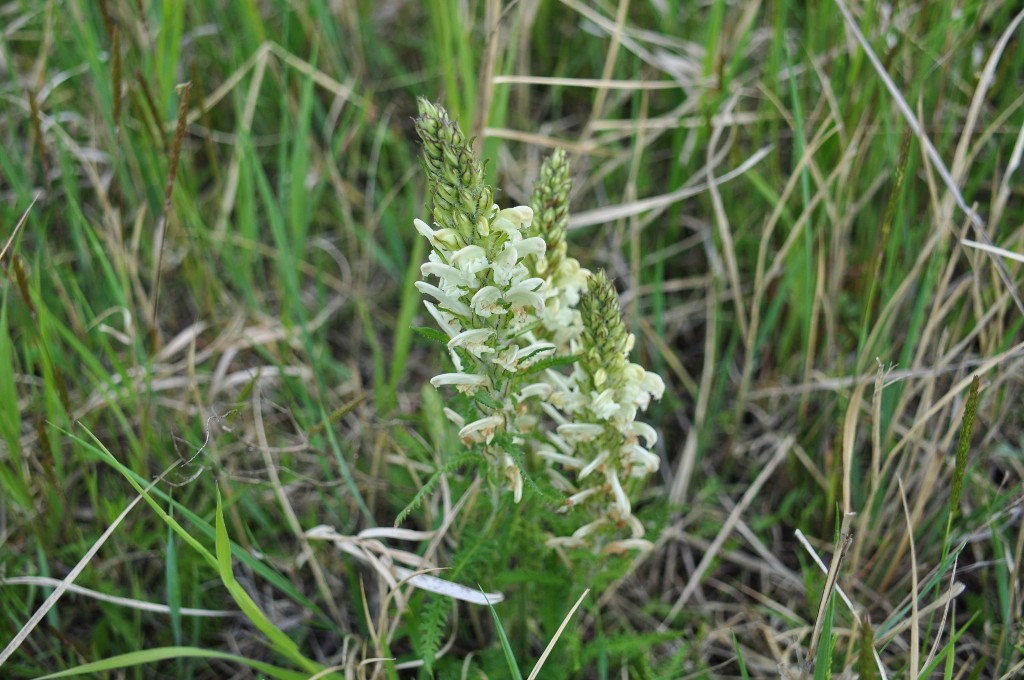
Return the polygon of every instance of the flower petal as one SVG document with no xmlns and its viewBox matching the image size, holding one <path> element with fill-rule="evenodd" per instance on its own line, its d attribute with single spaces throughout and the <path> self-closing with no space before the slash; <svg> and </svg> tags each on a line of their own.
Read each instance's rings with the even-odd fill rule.
<svg viewBox="0 0 1024 680">
<path fill-rule="evenodd" d="M 510 243 L 506 243 L 505 247 L 497 256 L 491 264 L 491 268 L 495 282 L 502 286 L 507 286 L 515 275 L 516 271 L 516 266 L 519 261 L 518 253 L 516 247 Z"/>
<path fill-rule="evenodd" d="M 596 391 L 591 391 L 591 401 L 589 407 L 596 417 L 603 420 L 607 420 L 619 410 L 620 406 L 615 400 L 615 390 L 607 389 L 599 393 Z"/>
<path fill-rule="evenodd" d="M 414 219 L 414 225 L 417 231 L 428 239 L 434 249 L 440 251 L 447 251 L 458 247 L 459 243 L 459 238 L 457 233 L 450 229 L 443 229 L 435 230 L 423 221 L 418 219 Z"/>
<path fill-rule="evenodd" d="M 604 525 L 608 523 L 608 519 L 604 517 L 601 517 L 579 528 L 573 533 L 572 537 L 578 539 L 582 539 L 594 533 Z"/>
<path fill-rule="evenodd" d="M 532 290 L 538 286 L 527 285 L 540 279 L 526 279 L 526 280 L 514 285 L 504 294 L 504 298 L 508 304 L 519 308 L 532 307 L 535 311 L 540 311 L 544 309 L 545 304 L 543 296 L 539 293 Z"/>
<path fill-rule="evenodd" d="M 427 223 L 417 218 L 414 221 L 414 226 L 418 233 L 427 238 L 433 243 L 434 238 L 434 231 Z"/>
<path fill-rule="evenodd" d="M 623 452 L 629 457 L 629 461 L 634 467 L 633 472 L 633 476 L 644 476 L 658 470 L 660 466 L 660 459 L 657 455 L 646 449 L 636 444 L 624 447 Z"/>
<path fill-rule="evenodd" d="M 471 310 L 465 303 L 435 286 L 426 282 L 418 281 L 414 283 L 418 290 L 424 294 L 433 296 L 438 302 L 442 306 L 454 313 L 463 316 L 471 316 Z"/>
<path fill-rule="evenodd" d="M 448 420 L 457 426 L 461 428 L 465 426 L 465 421 L 463 417 L 452 409 L 448 407 L 444 407 L 443 411 Z"/>
<path fill-rule="evenodd" d="M 523 485 L 523 481 L 520 469 L 512 458 L 506 453 L 503 460 L 504 466 L 504 472 L 507 482 L 511 485 L 513 492 L 514 502 L 518 504 L 522 500 Z"/>
<path fill-rule="evenodd" d="M 456 252 L 451 257 L 450 264 L 468 273 L 473 274 L 486 269 L 489 264 L 486 257 L 486 253 L 482 247 L 477 245 L 467 245 Z"/>
<path fill-rule="evenodd" d="M 536 342 L 517 350 L 515 360 L 519 371 L 527 368 L 537 361 L 552 354 L 556 351 L 556 347 L 552 343 L 544 342 Z"/>
<path fill-rule="evenodd" d="M 502 298 L 501 292 L 496 286 L 485 286 L 477 291 L 473 296 L 471 300 L 470 305 L 476 314 L 485 318 L 495 314 L 504 314 L 508 310 L 501 304 Z"/>
<path fill-rule="evenodd" d="M 491 415 L 472 422 L 464 426 L 459 433 L 460 439 L 465 442 L 476 442 L 483 441 L 487 443 L 491 442 L 494 436 L 496 429 L 504 423 L 504 417 L 497 415 Z"/>
<path fill-rule="evenodd" d="M 511 213 L 515 213 L 520 226 L 523 227 L 527 226 L 533 222 L 534 212 L 531 207 L 524 205 L 520 205 L 506 210 Z"/>
<path fill-rule="evenodd" d="M 454 385 L 461 392 L 471 394 L 481 387 L 488 386 L 490 381 L 487 376 L 481 375 L 462 373 L 448 373 L 437 375 L 429 381 L 435 387 L 440 387 L 446 385 Z"/>
<path fill-rule="evenodd" d="M 578 505 L 583 502 L 589 497 L 593 495 L 599 491 L 599 487 L 590 487 L 570 496 L 566 500 L 566 506 L 571 507 Z"/>
<path fill-rule="evenodd" d="M 665 384 L 662 378 L 653 372 L 647 371 L 641 386 L 647 391 L 648 391 L 655 400 L 659 400 L 662 398 L 665 388 Z"/>
<path fill-rule="evenodd" d="M 437 309 L 435 305 L 429 301 L 424 300 L 424 305 L 440 328 L 447 334 L 449 338 L 453 337 L 460 332 L 461 325 L 455 317 L 447 318 L 447 314 Z"/>
<path fill-rule="evenodd" d="M 425 277 L 429 275 L 436 276 L 444 282 L 451 286 L 460 287 L 472 286 L 475 282 L 475 277 L 468 273 L 455 267 L 438 262 L 426 262 L 420 267 L 421 275 Z"/>
<path fill-rule="evenodd" d="M 631 432 L 635 435 L 643 437 L 648 447 L 652 446 L 657 442 L 658 438 L 656 430 L 648 424 L 640 421 L 634 421 L 631 425 Z"/>
<path fill-rule="evenodd" d="M 604 433 L 605 429 L 603 425 L 588 423 L 569 423 L 558 426 L 557 433 L 570 442 L 585 442 L 590 441 Z"/>
<path fill-rule="evenodd" d="M 545 399 L 551 394 L 553 387 L 547 383 L 534 383 L 523 388 L 517 397 L 517 401 L 522 401 L 535 396 Z"/>
<path fill-rule="evenodd" d="M 603 451 L 586 465 L 582 468 L 577 476 L 577 480 L 582 480 L 605 463 L 609 455 L 607 451 Z"/>
<path fill-rule="evenodd" d="M 617 471 L 613 469 L 606 474 L 612 490 L 614 498 L 614 506 L 619 516 L 620 521 L 625 520 L 631 516 L 631 507 L 630 502 L 624 491 L 618 478 Z"/>
<path fill-rule="evenodd" d="M 528 255 L 544 255 L 547 247 L 545 240 L 541 237 L 530 237 L 522 240 L 516 243 L 516 247 L 519 254 L 524 257 Z"/>
<path fill-rule="evenodd" d="M 537 455 L 547 461 L 555 463 L 571 469 L 578 469 L 583 467 L 583 461 L 573 457 L 557 452 L 553 448 L 546 446 L 540 446 L 537 451 Z"/>
<path fill-rule="evenodd" d="M 449 350 L 453 350 L 457 347 L 462 347 L 475 356 L 479 358 L 481 354 L 494 352 L 494 349 L 483 344 L 495 334 L 495 331 L 488 329 L 471 329 L 462 332 L 451 339 L 447 345 Z"/>
</svg>

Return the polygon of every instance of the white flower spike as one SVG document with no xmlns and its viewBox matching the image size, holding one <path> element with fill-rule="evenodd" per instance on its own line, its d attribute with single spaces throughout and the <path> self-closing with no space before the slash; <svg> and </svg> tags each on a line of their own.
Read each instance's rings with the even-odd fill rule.
<svg viewBox="0 0 1024 680">
<path fill-rule="evenodd" d="M 431 251 L 419 270 L 424 280 L 415 282 L 429 314 L 449 339 L 447 345 L 455 370 L 430 379 L 434 388 L 471 395 L 444 407 L 445 417 L 458 427 L 461 441 L 480 453 L 494 472 L 490 479 L 509 490 L 515 503 L 523 501 L 525 465 L 537 460 L 546 469 L 552 488 L 565 495 L 562 508 L 582 524 L 569 536 L 551 536 L 545 543 L 561 551 L 586 548 L 609 554 L 650 548 L 641 521 L 633 515 L 630 494 L 661 465 L 659 456 L 651 450 L 658 438 L 655 429 L 635 417 L 666 391 L 661 377 L 628 360 L 636 340 L 623 326 L 616 292 L 602 273 L 593 275 L 567 254 L 566 236 L 570 183 L 567 158 L 560 150 L 545 161 L 529 205 L 503 208 L 493 204 L 493 191 L 484 180 L 484 170 L 469 141 L 443 109 L 421 99 L 417 130 L 423 142 L 423 162 L 429 174 L 431 222 L 415 219 L 414 229 L 430 243 Z M 552 357 L 564 360 L 537 372 L 536 363 Z"/>
</svg>

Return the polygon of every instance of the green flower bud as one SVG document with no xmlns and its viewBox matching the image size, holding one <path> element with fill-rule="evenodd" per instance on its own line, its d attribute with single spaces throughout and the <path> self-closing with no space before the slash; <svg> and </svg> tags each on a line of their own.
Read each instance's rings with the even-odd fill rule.
<svg viewBox="0 0 1024 680">
<path fill-rule="evenodd" d="M 557 271 L 566 254 L 566 234 L 569 217 L 569 196 L 572 184 L 569 172 L 569 164 L 565 150 L 559 149 L 546 159 L 541 168 L 541 174 L 533 189 L 530 203 L 535 215 L 530 235 L 543 237 L 547 243 L 546 261 L 542 266 L 544 271 Z"/>
<path fill-rule="evenodd" d="M 475 157 L 472 147 L 472 140 L 465 137 L 457 122 L 451 120 L 444 109 L 421 98 L 418 102 L 420 116 L 416 119 L 416 128 L 423 145 L 423 164 L 428 176 L 429 201 L 433 206 L 432 214 L 438 226 L 457 229 L 466 241 L 472 241 L 474 237 L 473 229 L 482 215 L 488 213 L 492 202 L 492 191 L 485 183 L 483 166 Z"/>
<path fill-rule="evenodd" d="M 583 355 L 583 367 L 595 387 L 602 387 L 607 383 L 613 387 L 621 381 L 621 377 L 627 363 L 630 336 L 622 320 L 617 293 L 603 271 L 598 271 L 590 280 L 587 290 L 581 296 L 579 306 L 583 327 L 580 342 L 586 349 Z"/>
</svg>

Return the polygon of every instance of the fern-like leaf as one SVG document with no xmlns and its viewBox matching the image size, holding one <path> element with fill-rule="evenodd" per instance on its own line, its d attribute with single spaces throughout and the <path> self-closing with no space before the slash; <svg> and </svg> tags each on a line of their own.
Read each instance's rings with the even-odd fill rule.
<svg viewBox="0 0 1024 680">
<path fill-rule="evenodd" d="M 442 597 L 435 597 L 430 599 L 417 619 L 412 642 L 417 655 L 423 660 L 423 670 L 427 675 L 432 672 L 436 654 L 440 648 L 445 624 L 448 618 L 447 614 L 451 606 L 450 601 Z"/>
<path fill-rule="evenodd" d="M 443 475 L 455 470 L 464 465 L 471 463 L 480 463 L 480 455 L 471 450 L 455 456 L 437 470 L 417 493 L 413 499 L 397 516 L 395 522 L 396 528 L 406 519 L 410 513 L 418 508 L 434 489 Z"/>
</svg>

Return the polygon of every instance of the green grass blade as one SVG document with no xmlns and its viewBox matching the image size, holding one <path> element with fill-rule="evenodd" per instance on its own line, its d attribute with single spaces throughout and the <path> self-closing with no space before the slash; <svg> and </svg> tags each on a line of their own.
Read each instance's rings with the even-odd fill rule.
<svg viewBox="0 0 1024 680">
<path fill-rule="evenodd" d="M 163 661 L 186 658 L 208 659 L 231 662 L 246 666 L 277 680 L 306 680 L 310 674 L 285 669 L 260 661 L 233 654 L 193 647 L 179 647 L 175 646 L 132 652 L 85 664 L 59 672 L 43 676 L 38 680 L 52 680 L 105 672 Z"/>
<path fill-rule="evenodd" d="M 509 640 L 495 608 L 488 602 L 488 607 L 491 613 L 499 639 L 511 676 L 515 680 L 524 680 L 519 669 Z"/>
<path fill-rule="evenodd" d="M 235 602 L 246 616 L 268 639 L 275 650 L 283 656 L 310 673 L 320 673 L 324 668 L 319 664 L 306 658 L 300 651 L 295 642 L 270 621 L 251 597 L 234 577 L 233 573 L 230 548 L 231 544 L 224 519 L 221 497 L 218 491 L 216 513 L 216 567 L 222 581 Z"/>
<path fill-rule="evenodd" d="M 836 595 L 834 591 L 829 597 L 829 603 L 826 609 L 824 622 L 821 633 L 820 642 L 815 659 L 814 680 L 829 680 L 832 676 L 833 653 L 835 645 L 835 640 L 833 632 Z"/>
<path fill-rule="evenodd" d="M 952 483 L 949 514 L 951 518 L 956 514 L 962 496 L 964 479 L 966 472 L 968 455 L 979 398 L 980 382 L 980 377 L 976 374 L 971 385 L 965 408 L 960 431 L 956 454 L 956 461 Z"/>
<path fill-rule="evenodd" d="M 181 588 L 176 544 L 173 527 L 168 526 L 167 531 L 165 562 L 165 585 L 167 596 L 167 603 L 170 608 L 170 620 L 173 638 L 176 646 L 181 646 L 183 638 L 182 632 L 181 601 Z"/>
</svg>

